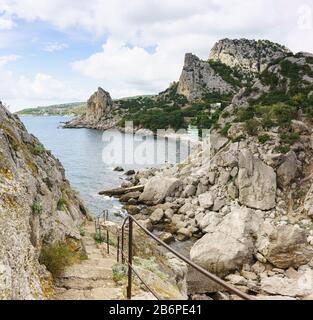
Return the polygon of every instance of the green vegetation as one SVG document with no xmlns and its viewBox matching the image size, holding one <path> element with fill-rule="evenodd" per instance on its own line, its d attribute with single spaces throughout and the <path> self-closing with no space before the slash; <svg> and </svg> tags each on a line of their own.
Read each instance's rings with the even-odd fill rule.
<svg viewBox="0 0 313 320">
<path fill-rule="evenodd" d="M 37 199 L 35 199 L 33 203 L 31 209 L 32 207 L 32 211 L 34 215 L 38 215 L 42 214 L 43 210 L 43 206 L 41 202 L 42 201 L 40 201 Z"/>
<path fill-rule="evenodd" d="M 227 82 L 236 87 L 242 87 L 242 83 L 244 79 L 243 74 L 241 73 L 236 69 L 234 69 L 218 61 L 210 60 L 209 62 L 211 67 L 213 68 L 215 72 L 219 74 L 223 80 Z"/>
<path fill-rule="evenodd" d="M 64 211 L 66 208 L 68 204 L 66 199 L 63 197 L 61 197 L 58 202 L 57 205 L 57 209 L 61 211 Z"/>
<path fill-rule="evenodd" d="M 227 136 L 228 134 L 229 128 L 230 130 L 231 125 L 230 123 L 226 123 L 223 129 L 221 131 L 220 129 L 220 134 L 224 136 Z"/>
<path fill-rule="evenodd" d="M 264 135 L 259 135 L 258 138 L 259 142 L 263 144 L 271 140 L 271 139 L 270 135 L 266 134 L 262 134 Z"/>
<path fill-rule="evenodd" d="M 299 140 L 300 136 L 298 133 L 295 133 L 291 132 L 293 133 L 286 132 L 288 133 L 283 133 L 280 135 L 280 139 L 283 144 L 290 145 L 294 144 L 295 142 Z"/>
<path fill-rule="evenodd" d="M 51 244 L 43 245 L 40 255 L 39 260 L 40 263 L 45 265 L 47 269 L 51 273 L 54 278 L 60 276 L 63 272 L 66 267 L 78 261 L 86 258 L 84 254 L 79 250 L 76 244 L 73 240 L 69 240 L 64 243 Z"/>
<path fill-rule="evenodd" d="M 245 122 L 245 128 L 247 132 L 249 135 L 253 135 L 253 136 L 257 134 L 259 127 L 259 122 L 257 120 L 253 119 L 250 119 Z"/>
<path fill-rule="evenodd" d="M 277 153 L 280 153 L 285 154 L 289 152 L 290 150 L 290 146 L 286 145 L 280 145 L 282 146 L 275 147 L 273 151 Z"/>
<path fill-rule="evenodd" d="M 236 122 L 250 122 L 247 126 L 252 128 L 251 124 L 260 125 L 255 122 L 250 121 L 254 119 L 259 119 L 261 124 L 264 129 L 270 128 L 275 125 L 283 128 L 287 128 L 290 126 L 291 120 L 297 118 L 297 108 L 293 106 L 288 105 L 284 103 L 275 103 L 277 104 L 266 106 L 261 105 L 255 106 L 250 106 L 245 109 L 238 109 L 237 114 Z"/>
<path fill-rule="evenodd" d="M 134 256 L 133 258 L 134 264 L 152 272 L 165 281 L 168 277 L 165 273 L 160 270 L 160 267 L 156 261 L 155 257 L 151 257 L 147 259 L 139 258 L 141 257 Z"/>
<path fill-rule="evenodd" d="M 123 280 L 127 278 L 128 269 L 126 265 L 121 264 L 117 263 L 112 267 L 113 281 L 118 282 Z"/>
<path fill-rule="evenodd" d="M 83 102 L 76 102 L 74 103 L 63 104 L 57 105 L 53 105 L 45 107 L 28 108 L 17 112 L 16 114 L 20 115 L 21 116 L 42 116 L 46 115 L 53 116 L 60 116 L 69 115 L 78 116 L 83 114 L 86 112 L 86 108 L 87 104 Z"/>
<path fill-rule="evenodd" d="M 37 145 L 32 146 L 34 145 L 30 145 L 29 148 L 32 154 L 36 155 L 40 155 L 45 152 L 45 150 L 44 146 L 40 144 L 35 144 Z"/>
<path fill-rule="evenodd" d="M 83 229 L 85 228 L 81 226 L 79 229 L 80 236 L 84 237 L 86 233 L 85 229 Z"/>
<path fill-rule="evenodd" d="M 107 243 L 107 239 L 106 234 L 102 234 L 101 232 L 97 231 L 93 236 L 94 240 L 99 244 L 103 243 Z M 110 237 L 109 240 L 109 245 L 115 246 L 117 245 L 116 241 L 117 240 Z"/>
</svg>

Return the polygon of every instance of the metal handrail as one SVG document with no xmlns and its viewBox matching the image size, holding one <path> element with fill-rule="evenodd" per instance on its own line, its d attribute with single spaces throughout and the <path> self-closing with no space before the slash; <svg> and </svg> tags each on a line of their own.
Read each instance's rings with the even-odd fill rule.
<svg viewBox="0 0 313 320">
<path fill-rule="evenodd" d="M 124 248 L 124 230 L 127 220 L 129 225 L 128 242 L 128 262 L 127 260 L 128 268 L 128 276 L 127 297 L 130 301 L 131 297 L 132 285 L 132 273 L 133 271 L 145 286 L 148 287 L 149 291 L 153 293 L 147 285 L 138 275 L 134 270 L 132 263 L 132 259 L 133 255 L 132 251 L 133 233 L 133 222 L 151 238 L 176 256 L 214 282 L 223 287 L 228 291 L 236 295 L 245 300 L 256 300 L 254 298 L 231 285 L 226 282 L 215 275 L 206 270 L 165 243 L 148 230 L 143 226 L 131 215 L 127 215 L 124 220 L 121 228 L 122 232 L 121 240 L 119 242 L 121 245 L 121 260 L 123 264 L 125 260 L 123 252 Z"/>
</svg>

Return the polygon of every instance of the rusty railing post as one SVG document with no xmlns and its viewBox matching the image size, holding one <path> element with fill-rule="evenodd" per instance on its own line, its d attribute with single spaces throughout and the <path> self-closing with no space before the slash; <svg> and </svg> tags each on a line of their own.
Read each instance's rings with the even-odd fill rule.
<svg viewBox="0 0 313 320">
<path fill-rule="evenodd" d="M 109 255 L 110 251 L 110 247 L 109 240 L 110 242 L 109 235 L 109 230 L 108 229 L 106 230 L 107 234 L 107 252 Z"/>
<path fill-rule="evenodd" d="M 129 218 L 129 227 L 128 246 L 128 264 L 129 262 L 128 269 L 128 278 L 127 295 L 127 299 L 130 300 L 131 300 L 132 287 L 132 257 L 133 259 L 132 246 L 133 226 L 133 222 L 131 218 Z"/>
<path fill-rule="evenodd" d="M 122 233 L 121 238 L 122 236 L 121 241 L 121 261 L 123 265 L 125 261 L 124 252 L 124 225 L 122 228 Z"/>
<path fill-rule="evenodd" d="M 119 258 L 120 244 L 120 236 L 118 233 L 117 238 L 117 263 L 119 263 Z"/>
</svg>

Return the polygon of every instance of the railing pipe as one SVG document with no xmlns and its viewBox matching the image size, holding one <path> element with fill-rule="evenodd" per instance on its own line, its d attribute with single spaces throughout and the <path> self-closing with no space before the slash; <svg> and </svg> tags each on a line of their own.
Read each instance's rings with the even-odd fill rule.
<svg viewBox="0 0 313 320">
<path fill-rule="evenodd" d="M 132 290 L 132 262 L 133 254 L 132 250 L 133 230 L 133 220 L 131 219 L 129 219 L 129 232 L 128 251 L 128 278 L 127 295 L 127 299 L 130 300 L 131 300 Z"/>
</svg>

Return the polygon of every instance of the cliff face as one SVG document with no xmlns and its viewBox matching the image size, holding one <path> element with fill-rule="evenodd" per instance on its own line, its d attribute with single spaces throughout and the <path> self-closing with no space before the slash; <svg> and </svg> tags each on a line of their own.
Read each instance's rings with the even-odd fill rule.
<svg viewBox="0 0 313 320">
<path fill-rule="evenodd" d="M 291 53 L 290 50 L 283 46 L 269 41 L 261 40 L 260 41 L 243 39 L 237 40 L 223 39 L 216 43 L 209 54 L 209 60 L 218 61 L 232 68 L 238 68 L 245 72 L 263 72 L 269 64 L 276 59 L 281 58 Z"/>
<path fill-rule="evenodd" d="M 182 73 L 180 77 L 178 86 L 177 93 L 185 96 L 189 100 L 194 100 L 198 98 L 201 98 L 204 92 L 218 92 L 222 94 L 233 93 L 235 89 L 232 85 L 228 83 L 218 74 L 214 70 L 207 61 L 202 61 L 196 56 L 188 52 L 185 57 L 184 67 Z"/>
<path fill-rule="evenodd" d="M 67 128 L 88 128 L 105 130 L 114 127 L 118 123 L 120 119 L 115 112 L 117 108 L 114 104 L 110 95 L 108 92 L 99 87 L 97 91 L 90 97 L 87 103 L 87 110 L 85 114 L 67 123 L 64 127 Z"/>
<path fill-rule="evenodd" d="M 38 259 L 42 245 L 61 242 L 68 238 L 81 239 L 78 228 L 85 218 L 86 214 L 85 208 L 72 189 L 65 177 L 63 167 L 55 157 L 41 145 L 37 138 L 29 134 L 21 122 L 0 104 L 0 251 L 0 299 L 40 299 L 45 298 L 45 281 L 50 277 L 44 266 L 39 263 Z"/>
</svg>

